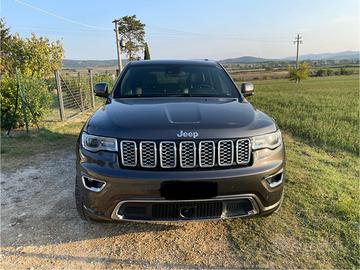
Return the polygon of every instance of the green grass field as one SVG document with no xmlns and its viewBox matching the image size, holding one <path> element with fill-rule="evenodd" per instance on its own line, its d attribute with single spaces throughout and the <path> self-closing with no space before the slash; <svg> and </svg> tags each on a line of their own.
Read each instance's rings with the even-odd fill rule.
<svg viewBox="0 0 360 270">
<path fill-rule="evenodd" d="M 319 146 L 330 151 L 345 150 L 355 153 L 359 152 L 359 76 L 333 76 L 324 78 L 312 78 L 305 81 L 298 85 L 285 80 L 259 81 L 255 83 L 255 96 L 248 99 L 256 107 L 272 116 L 276 121 L 280 127 L 288 133 L 304 140 L 308 143 Z"/>
<path fill-rule="evenodd" d="M 285 80 L 277 80 L 255 81 L 255 96 L 248 98 L 256 107 L 274 117 L 284 134 L 287 156 L 285 194 L 283 206 L 279 212 L 267 218 L 243 219 L 226 221 L 230 234 L 230 239 L 238 251 L 240 259 L 247 263 L 250 268 L 360 268 L 359 223 L 359 133 L 359 78 L 355 76 L 334 76 L 322 78 L 312 78 L 298 85 Z M 20 158 L 65 147 L 74 147 L 78 133 L 88 115 L 83 115 L 65 123 L 45 123 L 41 132 L 33 131 L 30 136 L 15 132 L 15 136 L 9 138 L 2 135 L 2 166 L 13 166 L 14 162 L 21 164 Z"/>
<path fill-rule="evenodd" d="M 285 141 L 287 157 L 285 193 L 284 202 L 280 211 L 276 214 L 264 219 L 233 220 L 228 222 L 233 241 L 243 259 L 256 268 L 360 268 L 359 236 L 359 161 L 358 157 L 359 143 L 359 81 L 358 77 L 343 77 L 313 78 L 299 85 L 284 80 L 260 81 L 255 84 L 255 96 L 248 99 L 258 108 L 273 116 L 285 134 Z"/>
</svg>

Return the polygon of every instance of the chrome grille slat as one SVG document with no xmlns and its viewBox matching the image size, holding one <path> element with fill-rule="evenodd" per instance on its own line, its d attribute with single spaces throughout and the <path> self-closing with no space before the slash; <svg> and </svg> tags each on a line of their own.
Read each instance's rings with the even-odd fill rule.
<svg viewBox="0 0 360 270">
<path fill-rule="evenodd" d="M 180 143 L 180 166 L 183 168 L 192 168 L 196 166 L 196 146 L 195 142 L 191 141 L 184 141 Z"/>
<path fill-rule="evenodd" d="M 249 138 L 225 140 L 214 141 L 212 140 L 194 141 L 182 141 L 178 143 L 174 141 L 163 141 L 159 142 L 151 141 L 142 141 L 138 142 L 126 140 L 120 141 L 120 156 L 121 164 L 126 167 L 159 168 L 169 169 L 178 168 L 193 168 L 198 167 L 202 168 L 234 166 L 235 165 L 246 165 L 250 163 L 251 157 L 251 142 Z"/>
<path fill-rule="evenodd" d="M 248 139 L 238 139 L 236 143 L 236 160 L 237 164 L 245 164 L 249 163 L 251 154 L 251 147 L 250 140 Z"/>
<path fill-rule="evenodd" d="M 164 142 L 160 142 L 160 164 L 162 168 L 175 168 L 177 164 L 177 151 L 175 142 L 169 141 L 162 141 Z"/>
<path fill-rule="evenodd" d="M 157 151 L 155 142 L 149 141 L 144 141 L 140 142 L 140 163 L 141 167 L 148 168 L 155 168 L 157 164 Z"/>
<path fill-rule="evenodd" d="M 129 141 L 123 140 L 125 141 L 121 141 L 121 159 L 122 163 L 124 166 L 135 167 L 137 164 L 137 147 L 135 142 L 133 141 Z"/>
<path fill-rule="evenodd" d="M 234 145 L 232 140 L 220 140 L 218 143 L 218 162 L 219 166 L 230 166 L 233 164 L 234 160 Z"/>
<path fill-rule="evenodd" d="M 215 145 L 214 141 L 201 141 L 199 144 L 199 166 L 202 167 L 213 167 L 215 164 Z"/>
</svg>

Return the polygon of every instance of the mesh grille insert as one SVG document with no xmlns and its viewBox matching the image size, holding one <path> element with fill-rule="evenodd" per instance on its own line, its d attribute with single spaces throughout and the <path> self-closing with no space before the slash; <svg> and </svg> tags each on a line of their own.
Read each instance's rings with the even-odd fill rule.
<svg viewBox="0 0 360 270">
<path fill-rule="evenodd" d="M 121 141 L 121 157 L 122 163 L 124 166 L 128 166 L 133 167 L 137 165 L 137 150 L 136 143 L 133 141 Z"/>
</svg>

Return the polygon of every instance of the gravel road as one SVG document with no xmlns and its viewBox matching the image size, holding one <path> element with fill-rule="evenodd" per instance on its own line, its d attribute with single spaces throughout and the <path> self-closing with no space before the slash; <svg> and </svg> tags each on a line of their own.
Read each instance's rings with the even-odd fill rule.
<svg viewBox="0 0 360 270">
<path fill-rule="evenodd" d="M 143 268 L 162 269 L 192 269 L 196 268 L 209 269 L 239 268 L 245 266 L 237 254 L 230 239 L 224 221 L 210 222 L 163 223 L 117 223 L 113 224 L 87 223 L 79 219 L 75 208 L 74 195 L 75 156 L 73 150 L 63 150 L 41 154 L 22 160 L 12 169 L 6 168 L 1 171 L 1 269 L 139 269 Z"/>
</svg>

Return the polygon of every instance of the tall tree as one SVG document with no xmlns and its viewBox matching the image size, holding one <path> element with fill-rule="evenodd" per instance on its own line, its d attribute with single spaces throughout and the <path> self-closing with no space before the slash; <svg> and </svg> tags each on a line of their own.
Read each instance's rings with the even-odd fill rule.
<svg viewBox="0 0 360 270">
<path fill-rule="evenodd" d="M 136 14 L 132 16 L 125 16 L 120 19 L 118 25 L 118 29 L 120 36 L 124 41 L 125 45 L 123 51 L 127 54 L 128 60 L 135 60 L 139 58 L 138 53 L 142 51 L 144 47 L 145 43 L 145 29 L 144 31 L 145 24 L 141 23 L 141 21 L 136 18 Z"/>
<path fill-rule="evenodd" d="M 150 55 L 149 46 L 148 48 L 148 43 L 145 43 L 144 54 L 144 60 L 149 60 L 151 59 Z"/>
</svg>

